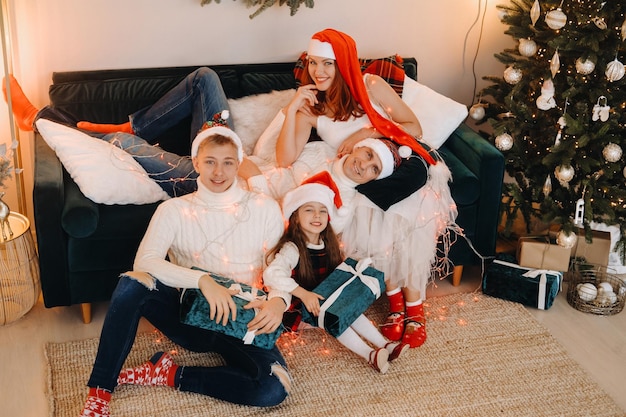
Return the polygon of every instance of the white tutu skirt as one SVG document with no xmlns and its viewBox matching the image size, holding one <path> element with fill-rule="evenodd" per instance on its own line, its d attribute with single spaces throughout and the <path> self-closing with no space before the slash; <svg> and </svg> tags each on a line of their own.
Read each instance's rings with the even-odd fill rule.
<svg viewBox="0 0 626 417">
<path fill-rule="evenodd" d="M 449 273 L 450 264 L 447 258 L 447 253 L 449 246 L 449 229 L 454 227 L 457 213 L 456 206 L 451 196 L 448 182 L 451 173 L 442 161 L 429 168 L 429 178 L 425 186 L 405 199 L 393 205 L 385 212 L 364 196 L 359 194 L 353 219 L 344 230 L 341 237 L 346 255 L 357 259 L 372 257 L 373 266 L 385 273 L 385 280 L 395 287 L 407 287 L 419 291 L 424 299 L 427 285 L 435 277 L 443 277 Z M 438 242 L 442 243 L 442 250 L 438 250 Z"/>
</svg>

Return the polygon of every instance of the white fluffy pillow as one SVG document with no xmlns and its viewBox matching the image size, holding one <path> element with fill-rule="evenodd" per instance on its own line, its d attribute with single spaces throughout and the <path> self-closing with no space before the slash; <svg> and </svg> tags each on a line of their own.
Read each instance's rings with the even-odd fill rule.
<svg viewBox="0 0 626 417">
<path fill-rule="evenodd" d="M 457 127 L 464 121 L 468 114 L 466 106 L 438 93 L 431 89 L 406 76 L 405 77 L 403 92 L 403 99 L 418 117 L 422 128 L 424 141 L 437 150 L 448 138 Z"/>
<path fill-rule="evenodd" d="M 269 93 L 243 97 L 239 99 L 229 99 L 230 112 L 234 125 L 234 129 L 240 138 L 242 139 L 244 151 L 247 155 L 251 155 L 258 140 L 261 135 L 269 125 L 279 110 L 286 106 L 295 94 L 295 89 L 288 89 L 290 90 L 274 91 Z"/>
<path fill-rule="evenodd" d="M 39 119 L 36 123 L 38 130 L 49 146 L 53 149 L 64 166 L 85 196 L 95 202 L 101 204 L 148 204 L 169 198 L 167 194 L 151 179 L 143 168 L 133 159 L 131 155 L 103 140 L 94 138 L 75 129 L 44 119 Z"/>
</svg>

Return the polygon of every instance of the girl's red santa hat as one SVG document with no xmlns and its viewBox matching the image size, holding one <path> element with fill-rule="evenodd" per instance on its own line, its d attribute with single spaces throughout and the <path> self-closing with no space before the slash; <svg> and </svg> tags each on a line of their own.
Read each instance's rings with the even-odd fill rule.
<svg viewBox="0 0 626 417">
<path fill-rule="evenodd" d="M 339 212 L 342 206 L 342 201 L 337 186 L 328 171 L 323 171 L 305 180 L 301 185 L 287 193 L 283 199 L 283 212 L 285 219 L 289 220 L 292 214 L 300 208 L 304 204 L 312 202 L 317 202 L 322 204 L 329 210 L 329 218 Z"/>
<path fill-rule="evenodd" d="M 211 136 L 218 135 L 229 138 L 237 146 L 238 160 L 240 163 L 243 159 L 243 150 L 242 141 L 238 135 L 233 130 L 228 127 L 227 119 L 229 118 L 229 110 L 225 110 L 215 114 L 212 120 L 205 122 L 192 142 L 191 151 L 191 156 L 193 157 L 197 156 L 199 145 L 206 139 Z"/>
</svg>

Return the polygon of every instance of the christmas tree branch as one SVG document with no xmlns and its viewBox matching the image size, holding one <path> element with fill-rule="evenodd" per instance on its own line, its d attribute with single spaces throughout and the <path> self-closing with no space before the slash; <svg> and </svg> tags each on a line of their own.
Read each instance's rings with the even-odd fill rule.
<svg viewBox="0 0 626 417">
<path fill-rule="evenodd" d="M 254 13 L 249 16 L 250 20 L 257 16 L 268 8 L 274 5 L 278 2 L 278 6 L 288 5 L 290 9 L 290 15 L 293 16 L 297 12 L 300 5 L 304 4 L 308 8 L 314 8 L 314 0 L 242 0 L 247 8 L 258 6 L 260 6 Z M 203 6 L 207 4 L 210 4 L 213 0 L 201 0 L 201 5 Z M 218 5 L 222 0 L 214 0 Z"/>
</svg>

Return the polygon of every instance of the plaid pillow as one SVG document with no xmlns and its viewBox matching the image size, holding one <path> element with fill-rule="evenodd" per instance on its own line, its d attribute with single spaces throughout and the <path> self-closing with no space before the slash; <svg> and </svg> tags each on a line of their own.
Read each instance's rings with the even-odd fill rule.
<svg viewBox="0 0 626 417">
<path fill-rule="evenodd" d="M 359 59 L 362 72 L 377 75 L 384 79 L 396 92 L 400 96 L 402 96 L 405 75 L 402 58 L 398 55 L 394 55 L 376 59 Z M 294 75 L 297 86 L 301 86 L 305 68 L 307 53 L 303 52 L 296 62 L 294 69 Z"/>
</svg>

